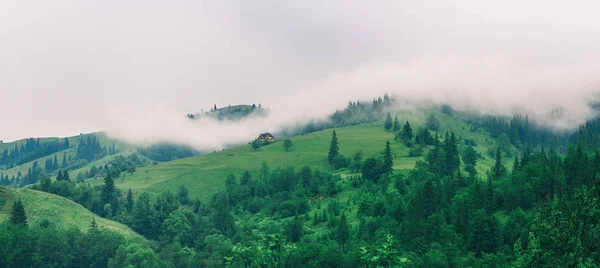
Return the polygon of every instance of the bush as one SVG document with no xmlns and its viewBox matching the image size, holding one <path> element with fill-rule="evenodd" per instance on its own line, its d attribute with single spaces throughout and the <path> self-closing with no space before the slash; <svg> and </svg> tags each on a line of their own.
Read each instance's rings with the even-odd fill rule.
<svg viewBox="0 0 600 268">
<path fill-rule="evenodd" d="M 335 169 L 347 168 L 349 164 L 349 163 L 351 161 L 341 154 L 339 154 L 333 158 L 332 163 Z"/>
<path fill-rule="evenodd" d="M 417 146 L 409 151 L 408 156 L 411 157 L 419 157 L 423 155 L 423 148 L 421 146 Z"/>
<path fill-rule="evenodd" d="M 475 141 L 473 140 L 475 139 L 464 139 L 464 141 L 465 145 L 470 146 L 476 147 L 477 145 Z"/>
</svg>

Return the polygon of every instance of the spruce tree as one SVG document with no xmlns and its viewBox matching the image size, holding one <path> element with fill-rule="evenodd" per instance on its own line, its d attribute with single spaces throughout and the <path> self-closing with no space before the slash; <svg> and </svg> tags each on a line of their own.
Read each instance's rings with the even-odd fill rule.
<svg viewBox="0 0 600 268">
<path fill-rule="evenodd" d="M 101 191 L 101 198 L 102 204 L 110 204 L 112 201 L 112 196 L 115 188 L 114 181 L 109 171 L 104 180 L 104 184 Z"/>
<path fill-rule="evenodd" d="M 338 225 L 336 234 L 338 242 L 340 243 L 341 249 L 343 251 L 345 251 L 345 246 L 348 241 L 350 237 L 350 233 L 346 215 L 344 211 L 340 217 L 340 221 Z"/>
<path fill-rule="evenodd" d="M 131 213 L 133 208 L 134 202 L 131 188 L 129 188 L 127 195 L 126 201 L 127 199 L 126 208 L 129 213 Z"/>
<path fill-rule="evenodd" d="M 393 125 L 392 119 L 390 113 L 388 112 L 386 117 L 385 126 L 384 126 L 387 131 L 390 131 L 388 130 L 392 129 Z"/>
<path fill-rule="evenodd" d="M 382 172 L 385 174 L 391 173 L 393 170 L 393 161 L 390 144 L 389 140 L 386 142 L 386 146 L 384 152 L 384 157 L 383 161 Z"/>
<path fill-rule="evenodd" d="M 98 226 L 95 220 L 95 219 L 94 215 L 91 223 L 90 226 L 91 229 L 96 229 Z"/>
<path fill-rule="evenodd" d="M 398 132 L 400 130 L 399 119 L 398 121 L 398 117 L 397 114 L 394 118 L 393 129 L 394 132 Z"/>
<path fill-rule="evenodd" d="M 10 222 L 15 225 L 26 226 L 28 225 L 27 219 L 23 203 L 20 199 L 17 199 L 13 204 L 10 216 Z"/>
<path fill-rule="evenodd" d="M 413 132 L 411 127 L 408 121 L 406 121 L 406 123 L 403 127 L 402 136 L 401 134 L 402 140 L 404 143 L 409 142 L 413 137 Z"/>
<path fill-rule="evenodd" d="M 495 164 L 493 168 L 492 169 L 492 178 L 495 180 L 497 180 L 501 178 L 504 174 L 505 168 L 502 164 L 502 159 L 501 154 L 500 147 L 497 147 L 496 153 Z"/>
<path fill-rule="evenodd" d="M 62 165 L 61 166 L 62 168 L 66 168 L 67 166 L 67 158 L 66 153 L 63 153 Z"/>
<path fill-rule="evenodd" d="M 332 163 L 333 160 L 339 153 L 338 141 L 335 129 L 334 128 L 332 135 L 328 157 L 328 162 L 331 163 Z"/>
</svg>

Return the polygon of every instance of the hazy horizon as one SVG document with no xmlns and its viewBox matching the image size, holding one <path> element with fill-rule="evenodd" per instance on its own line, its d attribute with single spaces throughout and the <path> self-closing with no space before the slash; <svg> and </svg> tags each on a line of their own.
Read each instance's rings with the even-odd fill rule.
<svg viewBox="0 0 600 268">
<path fill-rule="evenodd" d="M 371 99 L 389 92 L 402 100 L 447 102 L 459 108 L 502 114 L 519 111 L 558 127 L 573 127 L 593 115 L 586 103 L 596 99 L 600 83 L 600 18 L 595 13 L 600 4 L 590 1 L 576 1 L 567 5 L 559 1 L 506 1 L 494 3 L 467 0 L 406 2 L 400 1 L 380 1 L 375 5 L 358 1 L 298 2 L 268 1 L 160 1 L 96 2 L 58 0 L 54 1 L 8 1 L 0 3 L 0 105 L 0 139 L 8 141 L 41 136 L 66 136 L 95 131 L 107 131 L 112 135 L 132 141 L 147 140 L 175 140 L 203 148 L 217 148 L 227 141 L 244 141 L 262 131 L 274 131 L 285 123 L 305 121 L 309 118 L 323 116 L 345 106 L 349 100 Z M 273 114 L 266 120 L 244 124 L 223 124 L 207 121 L 192 123 L 186 120 L 185 114 L 230 105 L 254 103 L 269 107 Z M 561 120 L 550 122 L 549 111 L 562 107 L 566 112 Z"/>
</svg>

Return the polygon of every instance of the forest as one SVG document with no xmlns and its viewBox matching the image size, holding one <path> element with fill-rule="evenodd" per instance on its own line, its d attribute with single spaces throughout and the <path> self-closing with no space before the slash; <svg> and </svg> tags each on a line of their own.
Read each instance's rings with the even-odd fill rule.
<svg viewBox="0 0 600 268">
<path fill-rule="evenodd" d="M 51 220 L 35 226 L 27 225 L 27 213 L 16 200 L 9 220 L 0 226 L 0 244 L 9 246 L 0 248 L 0 267 L 91 267 L 299 267 L 595 267 L 600 261 L 600 250 L 597 242 L 600 237 L 600 186 L 597 175 L 600 170 L 600 154 L 597 143 L 589 142 L 589 136 L 598 138 L 597 121 L 590 121 L 572 134 L 559 137 L 557 146 L 548 146 L 552 139 L 527 137 L 547 137 L 545 128 L 521 127 L 516 116 L 498 137 L 514 132 L 508 139 L 510 143 L 519 144 L 517 152 L 512 154 L 497 146 L 493 153 L 494 166 L 483 175 L 474 168 L 483 157 L 472 148 L 478 145 L 468 139 L 459 140 L 453 132 L 439 132 L 439 123 L 432 114 L 414 136 L 410 122 L 402 124 L 383 112 L 385 130 L 396 134 L 397 141 L 421 150 L 425 157 L 408 172 L 394 172 L 390 141 L 381 145 L 381 155 L 364 158 L 360 152 L 350 157 L 341 156 L 336 131 L 332 130 L 329 151 L 322 152 L 322 158 L 337 169 L 354 169 L 359 175 L 347 177 L 320 171 L 309 166 L 272 169 L 264 162 L 257 177 L 248 172 L 228 175 L 223 189 L 204 202 L 190 198 L 187 187 L 181 186 L 175 193 L 167 190 L 158 194 L 143 192 L 135 197 L 131 190 L 122 191 L 115 187 L 115 178 L 128 169 L 126 164 L 100 170 L 104 184 L 92 186 L 69 179 L 68 172 L 56 180 L 42 179 L 32 188 L 70 198 L 99 216 L 125 224 L 147 239 L 126 239 L 90 221 L 89 231 L 56 229 Z M 505 166 L 504 158 L 510 157 L 512 166 Z M 492 130 L 497 124 L 478 125 Z M 136 159 L 121 159 L 122 164 Z"/>
</svg>

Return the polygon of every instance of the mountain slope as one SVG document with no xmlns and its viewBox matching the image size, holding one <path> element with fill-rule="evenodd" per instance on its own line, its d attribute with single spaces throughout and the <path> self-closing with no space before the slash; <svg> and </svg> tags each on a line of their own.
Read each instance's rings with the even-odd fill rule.
<svg viewBox="0 0 600 268">
<path fill-rule="evenodd" d="M 135 191 L 147 190 L 153 193 L 158 193 L 168 188 L 174 192 L 182 185 L 188 188 L 191 196 L 205 200 L 216 191 L 223 190 L 225 180 L 230 173 L 239 176 L 245 171 L 250 171 L 254 177 L 258 177 L 262 162 L 266 162 L 270 169 L 292 167 L 298 170 L 304 166 L 330 173 L 336 172 L 326 159 L 332 130 L 325 130 L 317 132 L 290 138 L 294 144 L 290 152 L 285 152 L 282 146 L 283 142 L 279 140 L 262 147 L 257 151 L 252 151 L 250 144 L 219 152 L 172 161 L 142 168 L 130 175 L 126 174 L 115 181 L 117 186 L 123 190 L 131 188 Z M 336 129 L 339 142 L 340 153 L 349 158 L 358 151 L 363 151 L 363 158 L 379 156 L 384 149 L 386 141 L 390 140 L 394 161 L 394 169 L 398 171 L 407 171 L 413 168 L 416 162 L 425 158 L 421 157 L 408 157 L 409 148 L 402 143 L 394 140 L 394 133 L 383 129 L 383 121 L 374 123 L 345 127 Z M 466 137 L 475 141 L 479 145 L 474 148 L 485 157 L 478 162 L 478 168 L 482 175 L 493 164 L 493 160 L 485 156 L 488 150 L 496 146 L 496 141 L 484 132 L 478 131 L 471 132 L 467 123 L 456 117 L 441 113 L 438 109 L 425 108 L 403 110 L 392 114 L 398 115 L 400 122 L 410 121 L 414 131 L 423 125 L 426 117 L 432 112 L 440 121 L 441 125 L 440 134 L 448 130 L 453 131 L 459 138 Z M 341 176 L 353 174 L 348 170 L 337 170 Z M 90 184 L 101 184 L 103 180 L 90 180 Z M 464 141 L 460 141 L 460 145 L 464 146 Z"/>
<path fill-rule="evenodd" d="M 0 187 L 0 198 L 5 199 L 4 206 L 0 208 L 0 222 L 8 219 L 13 202 L 17 198 L 22 200 L 24 205 L 29 224 L 34 225 L 40 224 L 42 220 L 46 219 L 60 227 L 67 228 L 74 228 L 82 230 L 87 230 L 90 226 L 92 219 L 95 218 L 99 227 L 109 229 L 125 235 L 127 237 L 139 237 L 139 235 L 128 227 L 122 224 L 106 219 L 97 216 L 80 205 L 72 201 L 62 197 L 44 192 L 27 189 L 19 189 L 4 187 Z"/>
</svg>

